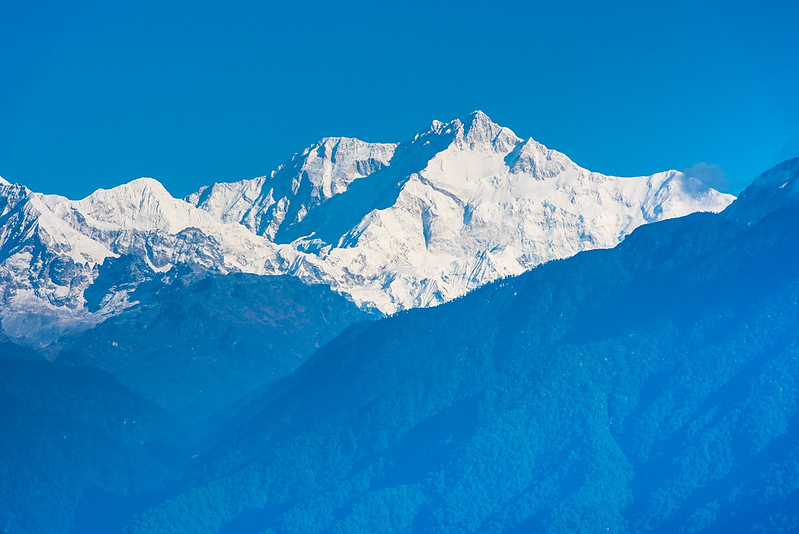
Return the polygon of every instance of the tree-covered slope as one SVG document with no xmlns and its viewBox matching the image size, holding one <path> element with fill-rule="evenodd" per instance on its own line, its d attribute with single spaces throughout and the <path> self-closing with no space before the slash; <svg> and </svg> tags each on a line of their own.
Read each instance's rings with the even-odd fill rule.
<svg viewBox="0 0 799 534">
<path fill-rule="evenodd" d="M 543 266 L 523 276 L 498 282 L 452 303 L 350 328 L 254 405 L 262 408 L 193 464 L 183 488 L 127 525 L 127 532 L 356 532 L 360 531 L 487 532 L 791 532 L 799 530 L 799 336 L 799 160 L 789 161 L 763 175 L 723 215 L 701 214 L 640 228 L 614 250 L 590 252 Z"/>
<path fill-rule="evenodd" d="M 84 523 L 79 532 L 101 532 L 118 527 L 127 515 L 137 513 L 144 505 L 153 503 L 153 492 L 163 492 L 178 476 L 181 454 L 176 454 L 184 440 L 184 435 L 179 425 L 161 409 L 135 395 L 105 373 L 88 367 L 65 365 L 43 361 L 32 352 L 7 342 L 0 342 L 0 510 L 0 529 L 10 533 L 48 534 L 71 531 L 76 517 Z"/>
<path fill-rule="evenodd" d="M 290 276 L 261 276 L 235 273 L 224 276 L 207 276 L 187 284 L 141 284 L 133 297 L 143 302 L 81 334 L 61 340 L 65 347 L 61 359 L 95 366 L 113 375 L 135 392 L 165 408 L 187 424 L 197 423 L 256 390 L 289 374 L 306 358 L 354 322 L 373 318 L 344 297 L 321 285 L 309 286 Z"/>
</svg>

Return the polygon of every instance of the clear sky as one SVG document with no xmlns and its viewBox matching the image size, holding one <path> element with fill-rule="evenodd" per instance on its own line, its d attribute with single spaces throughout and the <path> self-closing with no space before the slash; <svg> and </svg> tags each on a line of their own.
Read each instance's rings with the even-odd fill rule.
<svg viewBox="0 0 799 534">
<path fill-rule="evenodd" d="M 261 176 L 320 137 L 344 135 L 371 141 L 404 141 L 436 119 L 449 120 L 480 108 L 496 122 L 565 153 L 584 168 L 612 175 L 642 175 L 672 168 L 692 169 L 723 190 L 737 192 L 769 166 L 799 153 L 799 2 L 777 0 L 700 2 L 494 1 L 480 2 L 304 2 L 228 1 L 47 2 L 4 0 L 0 3 L 0 175 L 39 191 L 80 198 L 99 187 L 110 187 L 143 175 L 160 179 L 174 196 L 184 196 L 204 184 Z"/>
</svg>

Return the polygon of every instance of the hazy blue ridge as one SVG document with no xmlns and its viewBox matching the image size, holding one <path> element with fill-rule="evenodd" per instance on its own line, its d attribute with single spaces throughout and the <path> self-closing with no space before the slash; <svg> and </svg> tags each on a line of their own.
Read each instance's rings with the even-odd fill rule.
<svg viewBox="0 0 799 534">
<path fill-rule="evenodd" d="M 132 390 L 165 408 L 186 424 L 197 424 L 256 390 L 289 374 L 307 357 L 354 322 L 376 318 L 372 314 L 362 311 L 344 297 L 321 285 L 309 286 L 290 276 L 262 276 L 234 273 L 227 275 L 202 275 L 186 283 L 166 284 L 159 280 L 139 285 L 133 296 L 140 304 L 80 334 L 62 339 L 61 359 L 95 366 L 113 375 Z"/>
<path fill-rule="evenodd" d="M 117 530 L 129 516 L 154 503 L 180 478 L 185 462 L 214 441 L 205 438 L 228 427 L 251 398 L 269 390 L 269 385 L 294 370 L 303 360 L 353 322 L 375 318 L 324 286 L 308 286 L 293 277 L 264 277 L 240 274 L 218 276 L 181 271 L 179 281 L 162 281 L 137 259 L 122 257 L 103 266 L 98 285 L 121 284 L 136 280 L 136 306 L 86 332 L 65 337 L 47 351 L 54 361 L 48 361 L 33 351 L 0 339 L 0 468 L 0 531 L 32 533 L 104 533 Z"/>
<path fill-rule="evenodd" d="M 171 454 L 186 438 L 180 425 L 163 410 L 135 395 L 106 373 L 84 366 L 76 366 L 44 361 L 34 352 L 7 342 L 0 343 L 0 529 L 9 533 L 38 533 L 71 532 L 74 520 L 89 514 L 88 524 L 98 528 L 82 532 L 99 532 L 109 527 L 117 529 L 125 517 L 154 502 L 153 495 L 165 490 L 179 477 L 180 469 Z M 107 502 L 102 515 L 93 507 L 82 510 L 87 496 L 112 494 L 120 497 Z"/>
<path fill-rule="evenodd" d="M 342 532 L 365 531 L 476 532 L 793 532 L 799 530 L 799 337 L 799 213 L 796 193 L 799 162 L 792 159 L 762 176 L 722 215 L 699 214 L 642 227 L 615 249 L 585 253 L 488 286 L 449 304 L 426 310 L 413 310 L 379 322 L 352 327 L 320 351 L 259 402 L 264 406 L 191 465 L 182 490 L 129 523 L 125 532 Z"/>
</svg>

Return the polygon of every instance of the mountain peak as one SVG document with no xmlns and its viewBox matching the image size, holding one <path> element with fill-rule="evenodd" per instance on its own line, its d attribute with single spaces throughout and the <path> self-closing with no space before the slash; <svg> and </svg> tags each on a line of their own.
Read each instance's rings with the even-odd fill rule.
<svg viewBox="0 0 799 534">
<path fill-rule="evenodd" d="M 100 189 L 74 204 L 80 211 L 98 221 L 128 229 L 135 229 L 141 231 L 158 231 L 176 232 L 188 226 L 197 225 L 196 217 L 200 212 L 195 213 L 192 206 L 184 201 L 173 198 L 164 186 L 155 178 L 143 177 L 109 189 Z"/>
<path fill-rule="evenodd" d="M 488 116 L 488 115 L 481 110 L 478 109 L 473 111 L 467 115 L 467 118 L 462 122 L 467 123 L 482 123 L 486 124 L 488 123 L 495 124 Z"/>
<path fill-rule="evenodd" d="M 1 176 L 0 177 L 0 185 L 4 186 L 7 185 L 11 185 L 10 183 Z"/>
<path fill-rule="evenodd" d="M 480 110 L 475 110 L 468 115 L 463 121 L 456 119 L 455 123 L 460 125 L 459 127 L 462 131 L 463 140 L 470 150 L 478 146 L 483 145 L 491 145 L 495 150 L 504 151 L 509 151 L 516 145 L 522 141 L 513 131 L 508 128 L 500 126 L 491 120 L 485 113 Z"/>
<path fill-rule="evenodd" d="M 156 179 L 149 177 L 141 177 L 108 189 L 98 189 L 82 200 L 90 202 L 94 199 L 100 198 L 121 197 L 140 197 L 143 195 L 163 197 L 167 196 L 171 198 L 171 196 L 164 186 Z"/>
<path fill-rule="evenodd" d="M 113 190 L 118 189 L 132 191 L 149 191 L 153 193 L 170 195 L 161 182 L 154 178 L 150 177 L 140 177 L 112 189 Z"/>
<path fill-rule="evenodd" d="M 342 136 L 327 136 L 323 137 L 306 149 L 306 151 L 310 151 L 315 150 L 321 148 L 319 147 L 331 148 L 335 147 L 343 142 L 344 143 L 363 142 L 355 138 L 346 137 Z"/>
<path fill-rule="evenodd" d="M 502 128 L 501 126 L 493 122 L 487 114 L 480 110 L 474 110 L 464 117 L 459 117 L 450 123 L 461 127 L 466 131 L 474 129 L 485 130 Z"/>
<path fill-rule="evenodd" d="M 465 134 L 474 129 L 482 131 L 494 129 L 502 129 L 502 127 L 495 123 L 481 110 L 476 110 L 463 117 L 456 118 L 448 122 L 444 122 L 439 120 L 433 120 L 429 127 L 417 134 L 414 139 L 418 139 L 426 134 L 448 134 L 455 130 L 462 129 Z"/>
<path fill-rule="evenodd" d="M 770 213 L 774 212 L 786 205 L 799 202 L 799 158 L 793 158 L 782 162 L 760 175 L 750 186 L 745 189 L 725 213 L 731 217 L 752 223 L 757 221 Z"/>
</svg>

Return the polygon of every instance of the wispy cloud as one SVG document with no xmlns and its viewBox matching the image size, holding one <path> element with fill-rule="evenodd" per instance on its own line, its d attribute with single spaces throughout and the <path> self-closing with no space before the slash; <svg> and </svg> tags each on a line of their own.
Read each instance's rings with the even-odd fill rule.
<svg viewBox="0 0 799 534">
<path fill-rule="evenodd" d="M 731 188 L 732 184 L 731 180 L 727 177 L 719 165 L 700 162 L 682 171 L 687 176 L 695 178 L 699 180 L 708 186 L 721 191 L 727 191 Z"/>
</svg>

